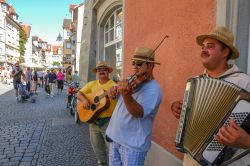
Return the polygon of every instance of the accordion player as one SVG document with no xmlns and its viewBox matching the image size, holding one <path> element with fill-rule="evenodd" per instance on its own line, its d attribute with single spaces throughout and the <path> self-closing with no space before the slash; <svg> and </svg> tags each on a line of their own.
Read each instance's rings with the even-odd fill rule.
<svg viewBox="0 0 250 166">
<path fill-rule="evenodd" d="M 230 118 L 234 118 L 235 122 L 240 126 L 248 133 L 250 133 L 250 93 L 229 82 L 217 79 L 200 76 L 189 79 L 186 85 L 181 114 L 177 130 L 175 143 L 178 150 L 184 152 L 189 153 L 196 161 L 202 165 L 218 165 L 232 159 L 237 149 L 220 144 L 213 136 L 217 133 L 220 127 L 229 123 Z"/>
</svg>

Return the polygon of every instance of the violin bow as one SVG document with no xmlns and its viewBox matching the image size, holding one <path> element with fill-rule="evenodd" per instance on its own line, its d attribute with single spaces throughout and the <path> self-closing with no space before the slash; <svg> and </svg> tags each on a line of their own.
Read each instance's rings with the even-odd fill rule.
<svg viewBox="0 0 250 166">
<path fill-rule="evenodd" d="M 159 48 L 165 39 L 169 37 L 168 35 L 165 35 L 163 38 L 153 51 L 148 57 L 146 60 L 146 63 L 149 59 L 150 61 L 150 57 L 151 59 L 157 49 Z M 138 72 L 137 72 L 133 74 L 128 80 L 128 82 L 130 82 Z"/>
</svg>

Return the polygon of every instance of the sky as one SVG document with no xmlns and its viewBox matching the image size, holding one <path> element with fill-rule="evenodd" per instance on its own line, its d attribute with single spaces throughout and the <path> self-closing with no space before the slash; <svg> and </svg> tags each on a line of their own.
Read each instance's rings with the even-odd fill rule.
<svg viewBox="0 0 250 166">
<path fill-rule="evenodd" d="M 19 16 L 18 21 L 24 23 L 24 24 L 28 24 L 32 26 L 32 36 L 38 36 L 49 43 L 54 43 L 59 33 L 60 32 L 62 36 L 62 31 L 63 19 L 72 17 L 69 11 L 69 5 L 72 4 L 79 4 L 83 2 L 85 0 L 6 0 L 7 3 L 12 5 Z"/>
</svg>

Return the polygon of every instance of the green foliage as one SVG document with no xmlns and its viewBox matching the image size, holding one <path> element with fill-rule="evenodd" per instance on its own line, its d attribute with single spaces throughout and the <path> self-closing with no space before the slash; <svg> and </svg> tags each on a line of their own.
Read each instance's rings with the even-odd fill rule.
<svg viewBox="0 0 250 166">
<path fill-rule="evenodd" d="M 24 63 L 25 59 L 24 61 L 25 49 L 26 51 L 25 45 L 27 41 L 27 36 L 23 29 L 21 29 L 19 33 L 19 44 L 20 56 L 19 61 L 22 63 Z M 22 59 L 23 62 L 21 62 Z"/>
<path fill-rule="evenodd" d="M 53 64 L 53 66 L 58 66 L 59 68 L 60 64 L 60 63 L 56 61 L 54 61 Z"/>
<path fill-rule="evenodd" d="M 25 61 L 24 57 L 22 56 L 20 56 L 19 59 L 19 63 L 24 63 Z"/>
</svg>

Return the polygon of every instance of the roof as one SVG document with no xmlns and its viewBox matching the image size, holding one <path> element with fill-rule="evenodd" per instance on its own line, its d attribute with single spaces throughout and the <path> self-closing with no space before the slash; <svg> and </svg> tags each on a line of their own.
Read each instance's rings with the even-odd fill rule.
<svg viewBox="0 0 250 166">
<path fill-rule="evenodd" d="M 40 38 L 38 38 L 38 42 L 41 43 L 47 43 L 47 42 Z"/>
<path fill-rule="evenodd" d="M 72 12 L 77 5 L 73 4 L 70 4 L 69 9 L 70 9 L 69 12 Z"/>
<path fill-rule="evenodd" d="M 71 19 L 64 19 L 63 22 L 63 29 L 70 29 Z"/>
<path fill-rule="evenodd" d="M 9 13 L 12 15 L 17 15 L 17 13 L 16 13 L 14 8 L 12 7 L 14 6 L 10 6 L 9 9 Z"/>
<path fill-rule="evenodd" d="M 6 0 L 0 0 L 0 3 L 6 3 Z"/>
<path fill-rule="evenodd" d="M 54 46 L 53 44 L 52 48 L 53 52 L 53 55 L 58 55 L 58 49 L 62 49 L 62 47 L 60 46 Z"/>
<path fill-rule="evenodd" d="M 27 36 L 28 39 L 30 37 L 31 27 L 32 26 L 26 25 L 22 25 L 21 24 L 22 28 Z"/>
<path fill-rule="evenodd" d="M 32 41 L 38 41 L 38 36 L 32 36 Z"/>
<path fill-rule="evenodd" d="M 60 33 L 59 34 L 56 41 L 62 41 L 62 37 Z"/>
</svg>

